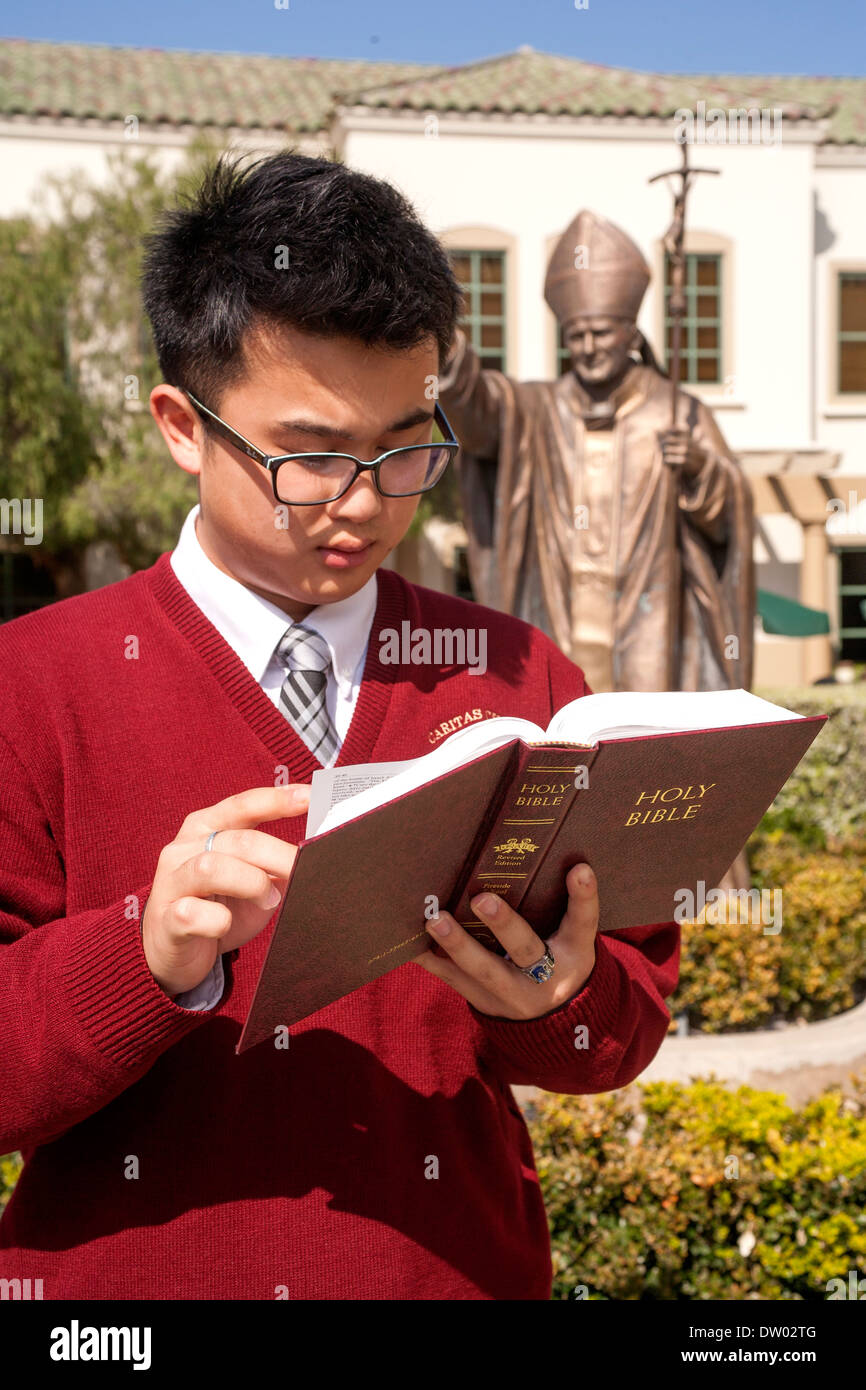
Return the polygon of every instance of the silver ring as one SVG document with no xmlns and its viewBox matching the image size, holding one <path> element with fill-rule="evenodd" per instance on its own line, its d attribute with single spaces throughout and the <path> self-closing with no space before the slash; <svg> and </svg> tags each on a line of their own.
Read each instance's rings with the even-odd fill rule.
<svg viewBox="0 0 866 1390">
<path fill-rule="evenodd" d="M 555 967 L 555 960 L 549 948 L 549 944 L 545 942 L 545 953 L 538 961 L 527 967 L 520 966 L 511 960 L 510 956 L 506 956 L 520 971 L 538 983 L 546 983 L 551 977 Z"/>
<path fill-rule="evenodd" d="M 212 847 L 216 834 L 221 833 L 217 830 L 210 833 L 207 838 L 205 845 L 205 852 L 210 851 Z"/>
</svg>

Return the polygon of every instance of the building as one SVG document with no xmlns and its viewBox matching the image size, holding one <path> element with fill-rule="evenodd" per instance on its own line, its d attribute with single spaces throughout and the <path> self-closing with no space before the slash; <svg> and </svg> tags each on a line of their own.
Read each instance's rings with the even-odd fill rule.
<svg viewBox="0 0 866 1390">
<path fill-rule="evenodd" d="M 834 654 L 866 662 L 866 229 L 866 79 L 675 77 L 602 67 L 528 49 L 456 67 L 140 50 L 8 40 L 0 43 L 0 217 L 31 210 L 47 173 L 79 169 L 98 179 L 110 150 L 149 148 L 169 168 L 199 130 L 231 145 L 264 151 L 290 142 L 308 154 L 336 152 L 346 163 L 397 184 L 451 251 L 466 289 L 466 325 L 488 362 L 524 379 L 548 377 L 565 366 L 557 325 L 541 294 L 546 264 L 555 241 L 580 207 L 593 208 L 625 227 L 655 269 L 639 323 L 661 358 L 667 338 L 663 233 L 671 218 L 670 189 L 651 177 L 680 163 L 679 133 L 691 139 L 691 164 L 719 171 L 694 181 L 688 214 L 689 304 L 685 358 L 687 387 L 714 408 L 721 429 L 754 482 L 759 587 L 793 604 L 767 603 L 766 626 L 810 632 L 800 638 L 758 632 L 756 684 L 808 683 L 830 671 Z M 459 528 L 432 526 L 419 554 L 399 554 L 397 563 L 430 584 L 451 585 L 460 547 Z M 829 617 L 811 624 L 797 603 Z"/>
</svg>

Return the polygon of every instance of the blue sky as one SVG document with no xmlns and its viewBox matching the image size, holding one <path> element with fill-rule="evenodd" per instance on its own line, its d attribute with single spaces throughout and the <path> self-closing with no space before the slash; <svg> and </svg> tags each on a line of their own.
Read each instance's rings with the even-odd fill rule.
<svg viewBox="0 0 866 1390">
<path fill-rule="evenodd" d="M 293 56 L 356 58 L 458 64 L 514 50 L 521 44 L 598 63 L 662 72 L 730 72 L 856 76 L 866 74 L 866 2 L 859 0 L 704 0 L 579 0 L 588 7 L 577 10 L 573 0 L 140 0 L 135 5 L 117 0 L 43 0 L 25 7 L 21 0 L 0 0 L 0 36 L 163 48 L 245 52 Z"/>
</svg>

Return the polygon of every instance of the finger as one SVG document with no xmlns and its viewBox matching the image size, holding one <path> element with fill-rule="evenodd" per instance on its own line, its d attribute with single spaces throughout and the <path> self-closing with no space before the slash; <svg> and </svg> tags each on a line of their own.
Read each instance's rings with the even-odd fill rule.
<svg viewBox="0 0 866 1390">
<path fill-rule="evenodd" d="M 187 896 L 176 900 L 169 906 L 176 925 L 175 935 L 219 939 L 231 929 L 233 919 L 231 911 L 225 904 L 211 900 Z"/>
<path fill-rule="evenodd" d="M 481 944 L 465 931 L 449 913 L 440 911 L 439 916 L 428 923 L 427 930 L 444 949 L 448 957 L 471 979 L 474 984 L 491 993 L 499 1000 L 514 1000 L 519 997 L 516 992 L 519 985 L 526 983 L 526 978 L 515 971 L 513 966 Z"/>
<path fill-rule="evenodd" d="M 279 787 L 251 788 L 220 801 L 211 806 L 192 813 L 184 820 L 178 838 L 191 839 L 209 834 L 212 830 L 251 827 L 265 821 L 298 816 L 305 813 L 309 803 L 310 787 L 303 783 Z"/>
<path fill-rule="evenodd" d="M 172 878 L 172 899 L 186 895 L 198 898 L 207 898 L 213 895 L 249 900 L 265 910 L 272 910 L 279 900 L 278 888 L 265 871 L 240 859 L 214 851 L 202 851 L 190 858 L 176 869 Z"/>
<path fill-rule="evenodd" d="M 298 850 L 296 846 L 267 833 L 249 828 L 239 830 L 220 830 L 209 851 L 240 859 L 264 870 L 273 876 L 286 880 L 290 876 Z"/>
<path fill-rule="evenodd" d="M 487 892 L 471 900 L 470 905 L 473 912 L 493 933 L 504 947 L 512 962 L 521 967 L 533 965 L 545 954 L 545 943 L 525 919 L 497 895 Z"/>
<path fill-rule="evenodd" d="M 568 895 L 567 909 L 555 937 L 560 947 L 572 948 L 577 952 L 585 951 L 592 944 L 597 933 L 599 920 L 599 903 L 596 878 L 590 866 L 585 863 L 574 865 L 565 878 Z"/>
<path fill-rule="evenodd" d="M 429 950 L 414 958 L 414 962 L 459 992 L 465 999 L 483 1012 L 494 1016 L 502 1014 L 503 1004 L 499 998 L 486 990 L 463 971 L 446 955 L 440 956 Z"/>
</svg>

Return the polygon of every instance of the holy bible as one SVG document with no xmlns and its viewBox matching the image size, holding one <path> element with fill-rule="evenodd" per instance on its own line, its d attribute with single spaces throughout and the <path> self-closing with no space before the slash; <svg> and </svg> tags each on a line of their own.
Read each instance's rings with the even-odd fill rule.
<svg viewBox="0 0 866 1390">
<path fill-rule="evenodd" d="M 417 956 L 434 944 L 424 924 L 444 908 L 488 948 L 505 954 L 494 935 L 471 914 L 470 899 L 486 889 L 504 898 L 544 937 L 557 930 L 566 907 L 565 875 L 576 862 L 589 862 L 598 880 L 601 932 L 673 919 L 678 892 L 716 886 L 818 733 L 826 716 L 803 717 L 742 690 L 706 692 L 619 692 L 582 697 L 557 711 L 546 731 L 526 720 L 501 716 L 466 725 L 424 757 L 406 762 L 328 769 L 314 773 L 307 823 L 236 1052 L 245 1050 Z"/>
</svg>

